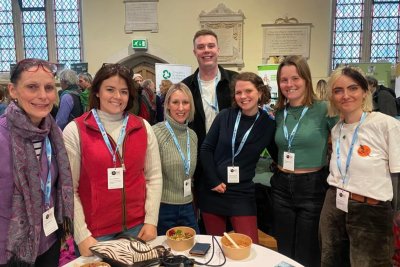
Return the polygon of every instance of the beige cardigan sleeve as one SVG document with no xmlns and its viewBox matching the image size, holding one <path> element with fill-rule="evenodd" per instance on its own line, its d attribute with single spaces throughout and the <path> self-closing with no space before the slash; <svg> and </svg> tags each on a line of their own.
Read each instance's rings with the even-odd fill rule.
<svg viewBox="0 0 400 267">
<path fill-rule="evenodd" d="M 144 223 L 153 225 L 157 226 L 159 210 L 162 192 L 162 173 L 160 157 L 159 153 L 159 149 L 157 140 L 152 128 L 149 123 L 145 119 L 143 121 L 146 127 L 147 135 L 147 146 L 144 172 L 146 180 L 146 188 L 145 219 Z"/>
<path fill-rule="evenodd" d="M 74 196 L 74 239 L 77 244 L 81 243 L 85 239 L 90 236 L 91 236 L 91 232 L 88 230 L 82 205 L 79 195 L 78 190 L 80 176 L 81 156 L 80 141 L 79 134 L 77 126 L 75 122 L 70 122 L 64 129 L 63 133 L 65 146 L 67 151 L 70 163 L 72 176 L 73 180 Z"/>
</svg>

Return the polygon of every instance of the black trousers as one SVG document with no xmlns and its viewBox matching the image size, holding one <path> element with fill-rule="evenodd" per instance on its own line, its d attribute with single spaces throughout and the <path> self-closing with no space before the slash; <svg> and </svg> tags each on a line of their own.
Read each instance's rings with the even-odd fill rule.
<svg viewBox="0 0 400 267">
<path fill-rule="evenodd" d="M 320 215 L 328 185 L 326 181 L 328 174 L 328 170 L 324 168 L 319 171 L 305 174 L 290 174 L 278 171 L 271 179 L 274 225 L 274 235 L 277 241 L 279 252 L 287 256 L 308 267 L 320 266 L 320 256 L 321 256 L 318 237 L 318 232 Z"/>
<path fill-rule="evenodd" d="M 57 240 L 46 252 L 39 256 L 37 258 L 35 262 L 35 267 L 57 267 L 59 263 L 60 251 L 61 245 L 61 241 Z M 0 267 L 11 267 L 15 266 L 11 264 L 8 264 L 4 265 L 0 265 Z"/>
</svg>

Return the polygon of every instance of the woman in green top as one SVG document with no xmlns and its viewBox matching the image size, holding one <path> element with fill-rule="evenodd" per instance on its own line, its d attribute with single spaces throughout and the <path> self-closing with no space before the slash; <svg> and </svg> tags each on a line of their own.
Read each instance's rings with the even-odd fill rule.
<svg viewBox="0 0 400 267">
<path fill-rule="evenodd" d="M 275 135 L 275 141 L 278 147 L 278 169 L 271 180 L 273 204 L 273 212 L 275 227 L 275 234 L 278 244 L 278 251 L 306 266 L 320 266 L 320 252 L 318 240 L 318 228 L 320 214 L 328 185 L 326 181 L 328 175 L 327 162 L 328 135 L 336 120 L 327 118 L 327 102 L 317 101 L 313 89 L 310 70 L 306 61 L 303 57 L 295 56 L 288 56 L 279 66 L 277 76 L 279 90 L 276 115 L 277 129 Z"/>
<path fill-rule="evenodd" d="M 193 199 L 191 188 L 193 173 L 196 168 L 197 156 L 197 137 L 195 132 L 188 127 L 188 122 L 192 121 L 194 117 L 194 104 L 192 95 L 188 87 L 182 83 L 178 83 L 171 86 L 166 94 L 164 107 L 165 121 L 160 122 L 153 126 L 153 129 L 158 141 L 162 168 L 163 185 L 158 224 L 157 229 L 158 235 L 164 235 L 168 229 L 177 226 L 185 226 L 192 227 L 198 234 L 199 231 L 192 203 Z"/>
</svg>

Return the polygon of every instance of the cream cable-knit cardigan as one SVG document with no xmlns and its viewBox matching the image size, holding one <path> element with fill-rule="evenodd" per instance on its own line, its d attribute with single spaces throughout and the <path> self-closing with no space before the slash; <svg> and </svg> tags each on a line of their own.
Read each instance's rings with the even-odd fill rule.
<svg viewBox="0 0 400 267">
<path fill-rule="evenodd" d="M 162 178 L 159 151 L 157 140 L 151 127 L 146 120 L 143 120 L 146 128 L 148 141 L 146 155 L 144 172 L 146 180 L 146 188 L 145 219 L 144 223 L 148 224 L 157 225 L 158 219 L 159 208 L 162 190 Z M 72 121 L 66 127 L 63 132 L 65 144 L 70 162 L 74 188 L 74 241 L 78 244 L 91 235 L 91 232 L 88 230 L 81 201 L 77 192 L 79 183 L 80 175 L 81 155 L 79 135 L 78 129 L 76 123 Z M 119 134 L 122 127 L 122 114 L 112 115 L 98 110 L 99 116 L 107 132 L 114 140 L 118 140 Z M 122 147 L 120 152 L 122 154 Z"/>
</svg>

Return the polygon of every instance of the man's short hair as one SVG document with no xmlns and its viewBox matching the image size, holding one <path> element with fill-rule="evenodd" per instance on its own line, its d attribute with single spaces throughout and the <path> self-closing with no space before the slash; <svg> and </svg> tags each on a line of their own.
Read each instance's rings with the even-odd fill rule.
<svg viewBox="0 0 400 267">
<path fill-rule="evenodd" d="M 78 78 L 82 78 L 87 82 L 91 84 L 92 84 L 93 79 L 91 75 L 92 74 L 90 74 L 86 72 L 82 72 L 84 73 L 79 73 L 78 76 Z"/>
<path fill-rule="evenodd" d="M 217 35 L 214 31 L 207 29 L 203 29 L 198 31 L 197 31 L 194 36 L 193 39 L 193 44 L 195 44 L 195 40 L 200 36 L 210 35 L 215 37 L 218 44 L 218 39 Z"/>
</svg>

